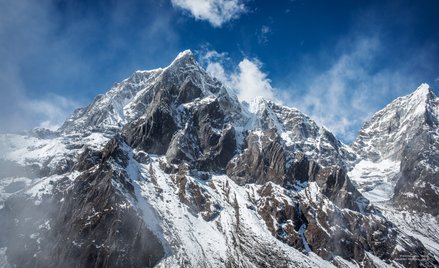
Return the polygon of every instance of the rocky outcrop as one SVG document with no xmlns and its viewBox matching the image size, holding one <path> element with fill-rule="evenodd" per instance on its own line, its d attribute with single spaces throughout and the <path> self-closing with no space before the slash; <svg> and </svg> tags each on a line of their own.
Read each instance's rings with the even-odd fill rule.
<svg viewBox="0 0 439 268">
<path fill-rule="evenodd" d="M 239 185 L 256 184 L 262 185 L 258 192 L 261 198 L 257 203 L 257 211 L 273 236 L 289 245 L 306 252 L 311 251 L 325 259 L 330 260 L 337 256 L 363 264 L 368 261 L 367 251 L 387 261 L 395 260 L 406 265 L 410 263 L 398 258 L 398 256 L 415 252 L 429 255 L 427 264 L 415 260 L 416 265 L 432 266 L 435 262 L 433 257 L 428 253 L 420 242 L 412 238 L 403 238 L 411 241 L 410 246 L 396 250 L 394 241 L 402 238 L 395 226 L 384 218 L 354 186 L 348 177 L 344 169 L 336 166 L 322 167 L 317 162 L 310 160 L 302 153 L 292 153 L 281 143 L 276 131 L 272 130 L 256 131 L 249 133 L 246 139 L 246 147 L 243 152 L 231 160 L 227 167 L 227 175 Z"/>
<path fill-rule="evenodd" d="M 429 213 L 435 216 L 439 215 L 439 207 L 430 205 L 436 202 L 439 196 L 439 168 L 439 143 L 436 135 L 421 133 L 412 139 L 411 144 L 406 146 L 402 153 L 402 158 L 400 168 L 400 177 L 395 186 L 394 195 L 392 199 L 395 204 L 402 209 Z"/>
<path fill-rule="evenodd" d="M 276 133 L 273 129 L 271 130 L 250 132 L 246 138 L 246 148 L 229 162 L 227 166 L 227 175 L 233 179 L 238 185 L 242 185 L 250 183 L 254 183 L 261 184 L 267 181 L 272 181 L 278 184 L 283 184 L 287 176 L 287 168 L 288 157 L 282 144 L 280 143 Z"/>
<path fill-rule="evenodd" d="M 173 135 L 177 129 L 177 124 L 174 119 L 175 117 L 172 112 L 172 108 L 166 102 L 168 92 L 164 90 L 164 92 L 157 96 L 157 100 L 153 103 L 156 103 L 150 107 L 143 118 L 132 123 L 126 125 L 124 129 L 124 135 L 131 146 L 137 148 L 137 147 L 149 153 L 158 154 L 165 154 Z"/>
<path fill-rule="evenodd" d="M 334 205 L 327 197 L 318 195 L 321 190 L 313 181 L 309 186 L 298 192 L 284 189 L 272 183 L 266 184 L 260 188 L 259 192 L 261 199 L 258 203 L 257 211 L 265 222 L 269 230 L 275 237 L 291 246 L 306 252 L 312 251 L 324 259 L 331 260 L 336 256 L 340 256 L 345 259 L 353 261 L 364 267 L 371 265 L 368 255 L 368 251 L 389 263 L 393 261 L 408 267 L 434 267 L 438 263 L 417 239 L 402 235 L 394 225 L 378 214 L 363 214 Z M 423 257 L 404 258 L 404 256 L 411 256 L 415 253 Z M 404 247 L 397 246 L 399 240 L 404 241 Z"/>
</svg>

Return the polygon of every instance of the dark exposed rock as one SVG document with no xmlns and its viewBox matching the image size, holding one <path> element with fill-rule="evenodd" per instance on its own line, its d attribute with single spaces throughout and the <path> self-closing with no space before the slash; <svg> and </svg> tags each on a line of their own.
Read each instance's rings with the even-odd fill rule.
<svg viewBox="0 0 439 268">
<path fill-rule="evenodd" d="M 258 205 L 258 211 L 271 233 L 280 240 L 298 249 L 305 251 L 311 250 L 318 255 L 327 260 L 332 260 L 336 255 L 348 260 L 353 260 L 367 268 L 367 252 L 371 252 L 383 260 L 393 260 L 405 266 L 433 267 L 437 264 L 433 257 L 418 240 L 410 237 L 404 237 L 406 243 L 404 247 L 397 250 L 395 242 L 401 235 L 396 227 L 384 218 L 373 214 L 366 215 L 350 210 L 343 209 L 334 205 L 325 198 L 313 197 L 314 193 L 305 187 L 304 194 L 298 194 L 294 191 L 285 190 L 271 183 L 267 183 L 258 191 L 262 198 Z M 409 260 L 401 256 L 412 254 L 415 252 L 424 258 Z"/>
<path fill-rule="evenodd" d="M 122 165 L 126 167 L 128 161 L 128 157 L 127 156 L 121 147 L 123 146 L 124 142 L 123 137 L 117 135 L 108 142 L 105 146 L 102 152 L 102 157 L 100 161 L 100 164 L 104 164 L 106 162 L 111 158 L 115 160 Z"/>
<path fill-rule="evenodd" d="M 82 171 L 89 169 L 99 163 L 102 157 L 102 153 L 98 151 L 93 151 L 93 150 L 89 148 L 85 148 L 83 152 L 79 155 L 77 162 L 73 167 L 75 170 Z"/>
<path fill-rule="evenodd" d="M 263 184 L 268 181 L 287 187 L 291 186 L 298 182 L 308 182 L 316 181 L 321 188 L 324 195 L 337 205 L 343 208 L 348 208 L 357 211 L 364 211 L 368 205 L 368 201 L 361 195 L 351 182 L 343 169 L 336 167 L 321 168 L 315 161 L 309 161 L 304 155 L 299 153 L 294 155 L 289 154 L 277 139 L 276 133 L 272 130 L 263 132 L 266 135 L 260 135 L 252 133 L 247 137 L 247 148 L 239 155 L 229 162 L 227 169 L 227 175 L 241 185 L 249 183 Z"/>
<path fill-rule="evenodd" d="M 329 167 L 321 169 L 315 179 L 318 185 L 321 189 L 322 194 L 329 198 L 333 203 L 342 208 L 348 208 L 355 211 L 361 212 L 365 212 L 370 209 L 369 205 L 369 201 L 361 195 L 361 194 L 353 185 L 346 174 L 346 172 L 338 167 Z"/>
<path fill-rule="evenodd" d="M 395 259 L 402 263 L 394 253 L 394 241 L 398 236 L 398 231 L 392 224 L 382 217 L 376 209 L 369 205 L 369 201 L 362 196 L 354 186 L 343 169 L 337 166 L 329 167 L 322 167 L 314 161 L 308 159 L 301 153 L 291 154 L 278 142 L 276 132 L 267 130 L 260 133 L 250 133 L 246 139 L 246 147 L 242 153 L 229 162 L 227 169 L 228 175 L 240 185 L 251 183 L 262 184 L 259 193 L 262 199 L 258 204 L 257 209 L 272 235 L 289 245 L 305 251 L 311 250 L 324 259 L 331 260 L 336 256 L 361 263 L 368 258 L 366 252 L 370 251 L 384 260 Z M 424 247 L 419 242 L 412 238 L 406 238 L 411 240 L 414 247 L 409 246 L 401 251 L 407 253 L 416 250 L 426 252 Z M 317 188 L 315 194 L 308 189 L 310 183 L 316 183 Z M 429 255 L 429 265 L 433 265 L 434 259 Z M 296 190 L 305 191 L 305 195 L 298 194 Z M 285 192 L 284 195 L 279 195 L 278 191 Z M 318 196 L 317 192 L 323 195 Z"/>
<path fill-rule="evenodd" d="M 225 117 L 224 109 L 216 99 L 215 101 L 202 105 L 195 110 L 191 110 L 187 111 L 188 115 L 188 120 L 185 124 L 185 129 L 175 133 L 171 143 L 167 151 L 166 155 L 169 162 L 178 163 L 182 161 L 186 162 L 202 170 L 223 171 L 229 161 L 234 155 L 236 151 L 236 147 L 235 132 L 234 128 L 225 121 Z"/>
<path fill-rule="evenodd" d="M 187 103 L 192 101 L 196 99 L 197 98 L 202 97 L 203 94 L 201 89 L 192 82 L 192 80 L 188 79 L 181 86 L 179 90 L 178 96 L 176 100 L 177 103 Z"/>
<path fill-rule="evenodd" d="M 54 258 L 49 260 L 44 260 L 37 266 L 72 266 L 93 267 L 97 266 L 104 267 L 150 267 L 163 257 L 164 252 L 160 243 L 153 233 L 147 229 L 144 222 L 137 212 L 131 207 L 124 209 L 118 205 L 126 201 L 113 185 L 112 180 L 116 180 L 125 185 L 129 184 L 125 175 L 116 173 L 108 164 L 104 164 L 96 171 L 91 174 L 87 173 L 76 179 L 71 192 L 65 193 L 65 200 L 56 213 L 56 220 L 53 224 L 52 240 L 54 244 L 50 250 L 51 254 L 42 254 Z"/>
<path fill-rule="evenodd" d="M 438 134 L 439 122 L 439 99 L 428 85 L 422 84 L 417 90 L 410 94 L 396 99 L 382 110 L 378 112 L 364 125 L 352 147 L 362 158 L 378 163 L 385 160 L 390 160 L 399 164 L 399 171 L 391 176 L 395 183 L 392 199 L 394 206 L 400 209 L 428 213 L 435 216 L 439 215 L 439 209 L 435 202 L 439 197 L 439 183 L 437 179 L 439 175 L 439 138 Z M 372 179 L 368 189 L 374 188 Z"/>
<path fill-rule="evenodd" d="M 278 184 L 282 184 L 283 180 L 285 179 L 286 173 L 287 156 L 282 146 L 279 142 L 276 134 L 274 130 L 262 131 L 263 134 L 253 133 L 253 132 L 248 135 L 246 139 L 247 148 L 242 153 L 238 155 L 229 162 L 227 166 L 227 175 L 240 185 L 243 185 L 249 183 L 256 183 L 261 184 L 267 181 L 272 181 Z"/>
<path fill-rule="evenodd" d="M 439 142 L 434 142 L 435 136 L 425 133 L 421 133 L 413 138 L 410 145 L 407 145 L 402 152 L 401 169 L 400 177 L 395 186 L 394 195 L 392 199 L 395 204 L 402 209 L 407 209 L 429 213 L 435 216 L 439 215 L 439 207 L 431 204 L 434 204 L 438 198 L 439 180 L 439 170 L 434 168 L 439 166 Z"/>
<path fill-rule="evenodd" d="M 165 154 L 173 135 L 177 129 L 177 126 L 173 116 L 168 108 L 163 104 L 150 111 L 145 119 L 141 119 L 126 126 L 124 131 L 128 144 L 134 148 L 138 147 L 149 153 L 160 154 Z"/>
<path fill-rule="evenodd" d="M 181 202 L 186 205 L 193 214 L 200 214 L 202 218 L 206 221 L 211 221 L 220 214 L 221 208 L 220 204 L 215 203 L 206 191 L 195 182 L 191 180 L 189 180 L 187 176 L 183 174 L 177 174 L 175 178 L 176 180 L 176 184 L 178 187 L 178 195 Z"/>
<path fill-rule="evenodd" d="M 273 184 L 269 183 L 260 188 L 259 194 L 263 197 L 262 202 L 258 207 L 257 210 L 259 214 L 265 222 L 271 234 L 289 245 L 298 249 L 304 249 L 303 239 L 300 236 L 298 232 L 301 226 L 308 223 L 306 219 L 301 212 L 299 204 L 292 204 L 286 199 L 278 199 L 273 192 Z"/>
<path fill-rule="evenodd" d="M 23 267 L 151 267 L 164 256 L 164 249 L 156 237 L 146 226 L 143 219 L 133 207 L 124 208 L 119 205 L 126 203 L 125 194 L 133 195 L 134 189 L 125 171 L 121 173 L 113 168 L 109 161 L 114 161 L 118 165 L 126 165 L 126 157 L 121 149 L 121 139 L 115 138 L 108 143 L 104 150 L 102 159 L 99 168 L 91 172 L 86 171 L 73 182 L 66 178 L 55 183 L 53 196 L 45 198 L 40 205 L 33 205 L 33 200 L 20 195 L 15 199 L 9 199 L 1 212 L 2 237 L 0 244 L 8 247 L 8 258 L 12 264 Z M 85 162 L 76 166 L 85 169 L 89 164 L 90 150 L 79 158 Z M 11 239 L 24 230 L 28 230 L 29 234 L 18 240 Z M 45 223 L 50 218 L 50 227 L 42 232 L 38 226 Z M 38 243 L 28 238 L 34 232 L 38 232 L 40 239 Z M 32 218 L 33 222 L 29 225 L 26 220 Z M 123 188 L 116 188 L 115 185 L 121 185 Z M 21 224 L 28 224 L 25 229 Z M 96 165 L 100 163 L 93 160 Z M 61 202 L 59 206 L 55 204 Z"/>
</svg>

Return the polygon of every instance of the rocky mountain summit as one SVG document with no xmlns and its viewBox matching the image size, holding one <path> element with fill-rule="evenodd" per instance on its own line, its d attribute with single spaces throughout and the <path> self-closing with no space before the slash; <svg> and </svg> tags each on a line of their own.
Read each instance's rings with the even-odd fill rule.
<svg viewBox="0 0 439 268">
<path fill-rule="evenodd" d="M 352 147 L 359 156 L 362 161 L 356 171 L 359 176 L 354 175 L 351 177 L 358 177 L 361 184 L 373 193 L 375 188 L 381 189 L 382 193 L 378 198 L 383 200 L 391 199 L 393 203 L 402 209 L 430 213 L 435 216 L 439 215 L 439 208 L 436 203 L 439 198 L 439 99 L 427 84 L 423 84 L 411 94 L 397 99 L 373 116 L 360 131 Z M 382 172 L 376 176 L 372 174 L 370 170 L 371 166 L 387 168 L 387 172 Z M 365 165 L 366 161 L 373 165 Z"/>
<path fill-rule="evenodd" d="M 58 131 L 34 130 L 24 135 L 10 134 L 0 136 L 0 266 L 11 267 L 326 267 L 388 267 L 437 267 L 439 256 L 436 207 L 439 163 L 438 148 L 438 97 L 424 84 L 411 95 L 397 99 L 367 122 L 352 147 L 343 144 L 329 131 L 296 109 L 282 106 L 258 97 L 251 104 L 240 103 L 235 95 L 199 65 L 190 51 L 184 51 L 167 67 L 149 71 L 139 71 L 96 98 L 88 107 L 77 109 Z M 408 209 L 422 215 L 411 223 L 428 219 L 431 227 L 425 235 L 414 233 L 415 225 L 409 224 L 399 215 Z M 384 192 L 388 198 L 375 198 Z"/>
</svg>

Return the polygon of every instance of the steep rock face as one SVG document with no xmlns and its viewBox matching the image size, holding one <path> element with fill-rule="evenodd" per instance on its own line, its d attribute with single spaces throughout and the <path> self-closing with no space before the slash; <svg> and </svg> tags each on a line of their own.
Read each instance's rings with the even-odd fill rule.
<svg viewBox="0 0 439 268">
<path fill-rule="evenodd" d="M 179 56 L 161 75 L 160 81 L 149 90 L 155 91 L 153 99 L 146 111 L 140 118 L 125 125 L 123 132 L 130 146 L 141 149 L 149 153 L 161 155 L 165 154 L 170 162 L 177 163 L 184 160 L 202 169 L 211 170 L 223 170 L 230 158 L 234 155 L 236 147 L 235 134 L 231 119 L 240 118 L 241 109 L 239 103 L 229 95 L 226 89 L 217 81 L 211 78 L 196 62 L 192 54 L 188 52 Z"/>
<path fill-rule="evenodd" d="M 402 153 L 404 149 L 411 141 L 415 137 L 422 132 L 426 132 L 437 129 L 438 123 L 438 102 L 437 98 L 427 84 L 422 84 L 416 91 L 406 96 L 398 98 L 382 110 L 378 112 L 369 120 L 364 125 L 360 131 L 357 138 L 352 146 L 355 151 L 364 158 L 373 160 L 386 159 L 398 160 L 402 159 Z"/>
<path fill-rule="evenodd" d="M 370 253 L 390 263 L 394 260 L 393 264 L 399 263 L 405 266 L 420 266 L 425 267 L 434 266 L 436 262 L 420 242 L 413 238 L 402 235 L 394 225 L 383 217 L 373 213 L 364 214 L 337 206 L 325 196 L 320 194 L 321 189 L 314 181 L 299 190 L 287 190 L 272 183 L 267 183 L 259 189 L 260 198 L 257 203 L 257 210 L 274 236 L 285 243 L 307 252 L 312 251 L 325 259 L 332 260 L 336 255 L 348 260 L 355 261 L 358 265 L 366 267 L 373 266 L 373 262 L 370 258 Z M 421 260 L 416 258 L 409 260 L 402 257 L 414 253 L 419 254 L 425 254 L 426 258 Z M 404 248 L 397 246 L 401 243 L 404 244 Z M 370 207 L 364 210 L 371 212 Z"/>
<path fill-rule="evenodd" d="M 439 207 L 433 204 L 439 199 L 439 137 L 436 133 L 421 133 L 413 138 L 410 144 L 403 149 L 400 169 L 400 177 L 395 186 L 393 200 L 399 207 L 407 209 L 413 209 L 417 211 L 429 213 L 436 216 L 439 215 Z"/>
<path fill-rule="evenodd" d="M 369 201 L 361 195 L 359 191 L 355 188 L 343 169 L 336 167 L 328 167 L 320 170 L 315 177 L 317 184 L 321 189 L 322 194 L 332 201 L 333 203 L 342 208 L 348 208 L 355 211 L 362 212 L 366 212 L 372 208 L 368 208 Z"/>
<path fill-rule="evenodd" d="M 272 130 L 266 131 L 256 131 L 249 133 L 246 139 L 246 144 L 247 148 L 240 154 L 230 161 L 227 167 L 227 175 L 235 180 L 240 185 L 244 185 L 248 183 L 258 183 L 260 184 L 269 180 L 281 184 L 283 183 L 287 176 L 287 155 L 284 148 L 280 143 L 276 133 Z"/>
<path fill-rule="evenodd" d="M 85 129 L 93 131 L 112 132 L 122 127 L 127 122 L 137 117 L 145 111 L 147 104 L 151 102 L 152 96 L 150 89 L 156 82 L 162 73 L 164 69 L 158 69 L 150 71 L 138 71 L 131 76 L 120 83 L 116 84 L 106 93 L 102 95 L 98 95 L 90 105 L 84 108 L 77 109 L 66 121 L 63 125 L 60 130 L 66 132 L 79 132 Z"/>
<path fill-rule="evenodd" d="M 387 184 L 387 196 L 384 200 L 392 198 L 395 204 L 403 208 L 432 213 L 438 216 L 438 211 L 431 201 L 439 197 L 439 181 L 435 178 L 439 177 L 438 159 L 439 151 L 439 99 L 427 85 L 423 84 L 413 93 L 397 99 L 376 114 L 364 125 L 352 147 L 361 157 L 365 161 L 358 166 L 367 161 L 377 165 L 388 166 L 389 172 L 381 172 L 381 177 L 375 182 Z M 353 178 L 373 193 L 375 188 L 379 190 L 384 188 L 374 182 L 373 177 L 366 179 L 373 170 L 360 168 L 351 173 Z"/>
<path fill-rule="evenodd" d="M 429 254 L 418 240 L 411 238 L 402 238 L 395 226 L 383 217 L 379 213 L 360 193 L 354 186 L 343 169 L 337 166 L 321 167 L 317 162 L 310 160 L 302 153 L 291 154 L 274 129 L 269 130 L 251 132 L 246 138 L 246 149 L 229 162 L 227 169 L 227 175 L 239 185 L 254 184 L 262 185 L 258 192 L 260 198 L 256 203 L 258 213 L 264 221 L 272 235 L 291 246 L 301 249 L 307 252 L 312 251 L 325 259 L 331 260 L 336 256 L 365 265 L 368 261 L 368 251 L 386 260 L 399 260 L 399 256 L 415 251 Z M 395 250 L 394 240 L 407 239 L 412 241 L 399 251 Z M 434 265 L 434 259 L 430 256 L 428 265 Z M 417 260 L 413 265 L 425 265 Z M 411 262 L 401 262 L 406 266 Z"/>
<path fill-rule="evenodd" d="M 244 185 L 250 183 L 263 184 L 270 181 L 288 188 L 292 188 L 294 184 L 312 181 L 316 181 L 321 188 L 323 194 L 340 207 L 346 207 L 360 212 L 360 207 L 367 206 L 368 201 L 361 195 L 351 182 L 343 169 L 335 166 L 323 168 L 315 161 L 309 161 L 304 154 L 291 152 L 287 146 L 281 142 L 281 138 L 274 129 L 264 131 L 259 130 L 249 133 L 246 140 L 246 148 L 239 154 L 232 159 L 227 166 L 227 175 L 234 180 L 239 185 Z"/>
</svg>

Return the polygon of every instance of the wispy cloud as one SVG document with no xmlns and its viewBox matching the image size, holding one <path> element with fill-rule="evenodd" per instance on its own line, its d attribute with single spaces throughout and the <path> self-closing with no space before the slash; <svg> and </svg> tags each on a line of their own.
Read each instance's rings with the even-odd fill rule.
<svg viewBox="0 0 439 268">
<path fill-rule="evenodd" d="M 271 86 L 271 82 L 266 73 L 262 71 L 262 64 L 259 60 L 246 58 L 242 59 L 237 66 L 238 67 L 227 68 L 227 65 L 230 65 L 230 59 L 228 58 L 226 53 L 219 53 L 215 51 L 208 51 L 201 57 L 206 67 L 206 71 L 219 80 L 227 87 L 235 93 L 240 101 L 250 102 L 256 97 L 260 96 L 270 100 L 276 100 L 275 91 Z"/>
<path fill-rule="evenodd" d="M 412 72 L 403 64 L 395 68 L 377 68 L 376 64 L 380 55 L 384 53 L 385 48 L 378 35 L 371 36 L 352 36 L 341 41 L 337 49 L 338 53 L 331 60 L 331 64 L 323 70 L 314 65 L 304 65 L 300 71 L 292 78 L 292 86 L 283 89 L 284 99 L 289 99 L 288 103 L 298 108 L 309 115 L 315 120 L 329 129 L 344 141 L 349 142 L 353 140 L 362 124 L 372 115 L 394 98 L 406 94 L 411 90 L 415 90 L 417 84 L 421 82 L 418 78 L 418 74 Z M 415 65 L 419 62 L 415 60 L 409 64 Z M 422 54 L 418 61 L 422 61 Z"/>
<path fill-rule="evenodd" d="M 260 30 L 257 34 L 258 42 L 261 44 L 265 44 L 269 42 L 268 36 L 271 32 L 272 31 L 270 27 L 266 25 L 263 25 Z"/>
<path fill-rule="evenodd" d="M 377 67 L 377 62 L 382 61 L 382 55 L 388 53 L 380 35 L 350 35 L 340 41 L 336 48 L 331 51 L 331 55 L 324 54 L 303 60 L 297 70 L 288 78 L 288 82 L 274 88 L 267 74 L 262 69 L 262 64 L 259 60 L 244 58 L 235 66 L 226 53 L 219 53 L 215 51 L 208 51 L 202 58 L 208 72 L 234 91 L 241 101 L 251 101 L 254 97 L 259 96 L 279 101 L 280 98 L 283 104 L 295 107 L 307 114 L 316 121 L 326 127 L 344 141 L 349 142 L 355 138 L 359 129 L 370 116 L 386 105 L 394 98 L 407 94 L 415 89 L 422 81 L 422 67 L 431 51 L 424 48 L 413 55 L 412 61 L 395 66 Z M 318 63 L 323 61 L 327 61 L 323 69 Z"/>
<path fill-rule="evenodd" d="M 221 27 L 225 23 L 232 20 L 237 18 L 247 10 L 244 4 L 241 0 L 172 0 L 173 6 L 180 8 L 190 13 L 195 19 L 208 21 L 212 26 L 217 27 Z"/>
<path fill-rule="evenodd" d="M 38 127 L 54 130 L 58 129 L 65 120 L 67 115 L 71 113 L 74 109 L 80 107 L 80 104 L 72 100 L 66 98 L 62 96 L 52 94 L 44 98 L 34 99 L 24 99 L 19 102 L 18 101 L 18 105 L 24 113 L 28 114 L 32 114 L 36 122 L 39 122 Z"/>
</svg>

